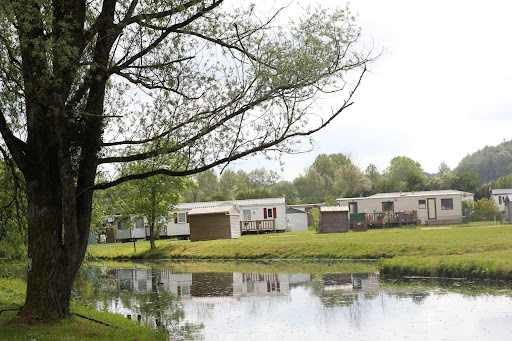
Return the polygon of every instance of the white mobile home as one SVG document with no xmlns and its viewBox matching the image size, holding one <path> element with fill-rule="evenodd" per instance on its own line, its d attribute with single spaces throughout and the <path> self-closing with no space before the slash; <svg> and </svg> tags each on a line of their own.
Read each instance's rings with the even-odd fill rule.
<svg viewBox="0 0 512 341">
<path fill-rule="evenodd" d="M 132 220 L 130 222 L 130 217 L 124 217 L 120 215 L 109 215 L 104 218 L 103 223 L 104 231 L 112 231 L 111 233 L 113 234 L 115 241 L 129 241 L 135 239 L 144 239 L 150 237 L 150 230 L 147 226 L 147 220 L 144 218 L 140 218 L 136 220 L 131 217 Z"/>
<path fill-rule="evenodd" d="M 343 198 L 337 199 L 337 203 L 341 206 L 348 206 L 351 213 L 403 212 L 416 211 L 421 224 L 434 225 L 449 223 L 457 223 L 462 221 L 462 201 L 469 200 L 474 200 L 474 194 L 455 190 L 440 190 L 436 191 L 401 192 L 393 193 L 380 193 L 368 197 L 348 198 Z"/>
<path fill-rule="evenodd" d="M 500 212 L 505 212 L 506 210 L 506 206 L 505 201 L 509 195 L 512 195 L 512 189 L 492 189 L 492 198 L 495 202 L 496 206 L 498 207 Z"/>
<path fill-rule="evenodd" d="M 147 234 L 144 224 L 144 220 L 140 219 L 134 222 L 129 222 L 128 218 L 121 218 L 121 216 L 109 216 L 113 217 L 112 226 L 116 229 L 115 236 L 116 241 L 126 241 L 136 239 L 142 239 L 146 238 L 146 235 L 149 235 L 149 231 Z"/>
<path fill-rule="evenodd" d="M 505 216 L 509 222 L 512 222 L 512 194 L 510 194 L 506 196 L 504 200 L 504 208 L 505 206 L 504 212 Z"/>
<path fill-rule="evenodd" d="M 168 221 L 165 229 L 161 236 L 174 237 L 190 237 L 190 227 L 188 214 L 192 209 L 201 208 L 230 205 L 236 206 L 240 212 L 240 223 L 264 222 L 274 222 L 276 231 L 285 231 L 287 226 L 285 198 L 278 198 L 253 199 L 241 200 L 220 201 L 206 202 L 182 203 L 177 205 L 173 213 L 174 218 Z"/>
</svg>

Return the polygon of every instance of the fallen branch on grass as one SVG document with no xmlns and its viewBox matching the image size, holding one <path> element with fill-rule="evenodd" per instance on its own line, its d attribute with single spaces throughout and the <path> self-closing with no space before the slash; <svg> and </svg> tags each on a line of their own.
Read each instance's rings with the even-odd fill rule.
<svg viewBox="0 0 512 341">
<path fill-rule="evenodd" d="M 3 312 L 8 311 L 16 311 L 21 309 L 23 307 L 18 307 L 20 308 L 5 308 L 0 310 L 0 316 Z"/>
<path fill-rule="evenodd" d="M 72 315 L 86 319 L 92 321 L 96 323 L 103 324 L 103 325 L 119 329 L 121 327 L 115 326 L 110 324 L 93 318 L 83 315 L 76 313 L 72 313 Z"/>
</svg>

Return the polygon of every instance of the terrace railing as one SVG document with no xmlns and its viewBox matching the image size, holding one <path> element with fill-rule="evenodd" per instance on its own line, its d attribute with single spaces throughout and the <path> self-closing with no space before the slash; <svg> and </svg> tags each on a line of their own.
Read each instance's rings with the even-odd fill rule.
<svg viewBox="0 0 512 341">
<path fill-rule="evenodd" d="M 392 212 L 372 213 L 368 213 L 364 214 L 364 220 L 363 218 L 363 214 L 352 214 L 351 217 L 352 228 L 354 231 L 358 231 L 362 232 L 367 230 L 369 226 L 379 226 L 383 227 L 392 226 L 397 226 L 402 227 L 402 225 L 417 224 L 419 223 L 417 215 L 417 211 L 407 211 L 403 212 Z"/>
<path fill-rule="evenodd" d="M 397 225 L 400 227 L 404 224 L 412 224 L 410 223 L 418 224 L 417 211 L 407 211 L 405 212 L 395 212 L 373 213 L 369 213 L 365 214 L 365 223 L 368 225 L 381 225 L 385 227 L 385 225 Z"/>
<path fill-rule="evenodd" d="M 273 220 L 258 220 L 244 221 L 240 221 L 240 229 L 241 233 L 248 232 L 255 232 L 260 233 L 266 231 L 271 231 L 276 232 L 276 228 L 275 219 L 271 219 Z"/>
</svg>

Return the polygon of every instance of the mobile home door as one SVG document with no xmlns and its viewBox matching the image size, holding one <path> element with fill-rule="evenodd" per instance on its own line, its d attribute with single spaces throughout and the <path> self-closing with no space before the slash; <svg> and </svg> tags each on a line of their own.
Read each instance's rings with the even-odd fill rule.
<svg viewBox="0 0 512 341">
<path fill-rule="evenodd" d="M 428 219 L 435 219 L 437 218 L 436 205 L 436 199 L 434 198 L 428 198 L 427 201 Z"/>
</svg>

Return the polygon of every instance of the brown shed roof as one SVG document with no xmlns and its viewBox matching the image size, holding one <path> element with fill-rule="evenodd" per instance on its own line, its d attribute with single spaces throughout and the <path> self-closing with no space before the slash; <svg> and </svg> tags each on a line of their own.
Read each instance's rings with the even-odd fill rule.
<svg viewBox="0 0 512 341">
<path fill-rule="evenodd" d="M 231 205 L 226 205 L 222 206 L 207 207 L 199 208 L 195 208 L 188 212 L 188 215 L 198 215 L 215 214 L 219 214 L 223 213 L 228 215 L 231 214 L 235 214 L 235 215 L 240 213 L 238 209 L 235 206 Z"/>
<path fill-rule="evenodd" d="M 349 211 L 348 207 L 330 206 L 323 206 L 325 207 L 320 207 L 320 212 L 342 212 Z"/>
</svg>

